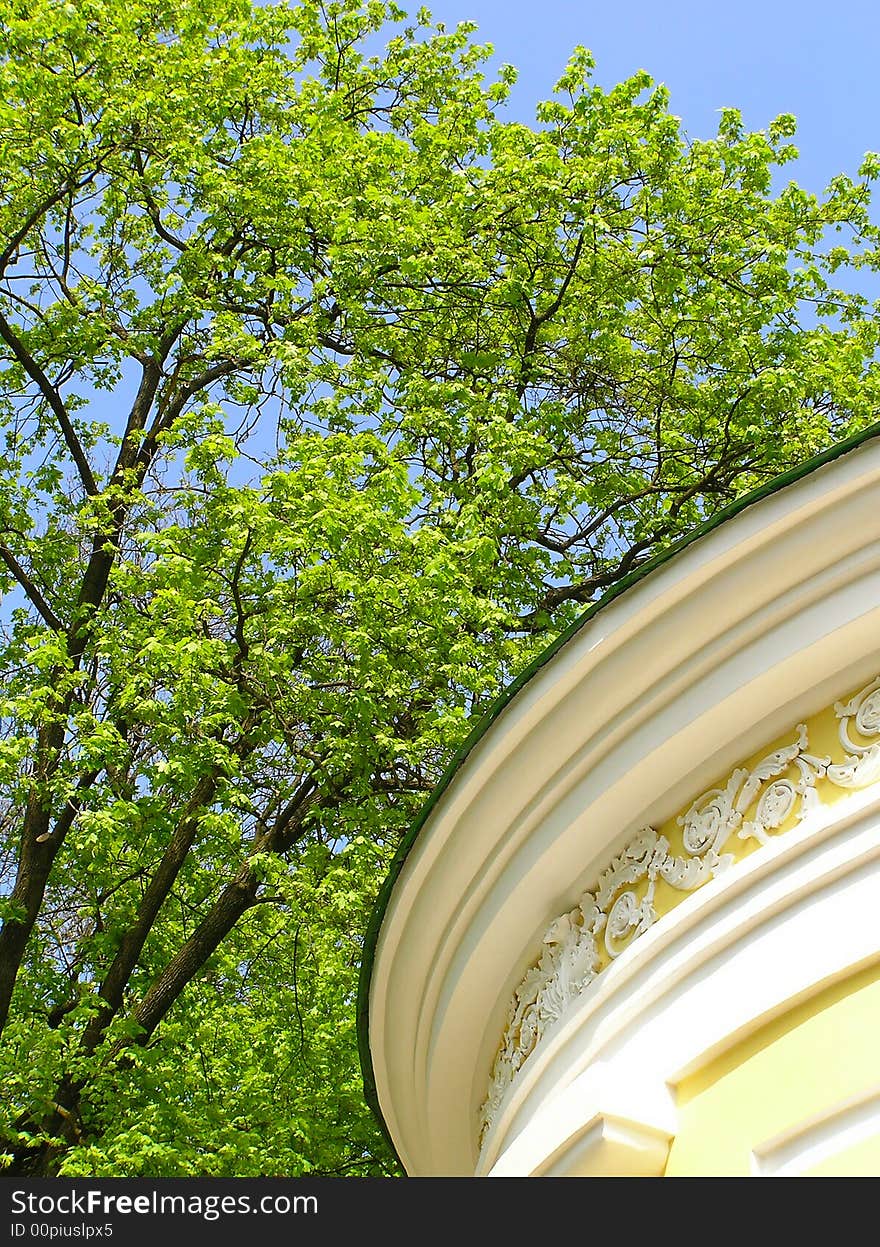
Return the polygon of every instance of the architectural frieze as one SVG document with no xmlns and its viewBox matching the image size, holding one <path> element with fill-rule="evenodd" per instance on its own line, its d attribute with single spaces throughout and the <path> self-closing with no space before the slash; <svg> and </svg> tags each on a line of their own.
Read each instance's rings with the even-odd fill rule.
<svg viewBox="0 0 880 1247">
<path fill-rule="evenodd" d="M 808 725 L 798 724 L 791 739 L 750 765 L 735 768 L 722 784 L 703 793 L 663 831 L 644 826 L 600 874 L 593 889 L 583 894 L 575 907 L 551 922 L 543 938 L 541 955 L 526 973 L 511 999 L 505 1031 L 493 1065 L 488 1095 L 481 1112 L 481 1140 L 486 1135 L 520 1070 L 548 1033 L 605 968 L 679 900 L 730 867 L 743 856 L 791 830 L 818 808 L 849 790 L 862 789 L 880 781 L 880 675 L 846 701 L 836 703 L 824 716 L 836 722 L 838 748 L 822 756 L 810 750 Z M 667 885 L 663 905 L 658 905 L 658 891 Z"/>
</svg>

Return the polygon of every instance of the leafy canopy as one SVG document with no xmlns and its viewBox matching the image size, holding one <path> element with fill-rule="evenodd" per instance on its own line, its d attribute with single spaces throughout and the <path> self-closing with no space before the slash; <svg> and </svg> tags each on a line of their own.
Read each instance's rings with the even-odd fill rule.
<svg viewBox="0 0 880 1247">
<path fill-rule="evenodd" d="M 878 262 L 868 195 L 877 157 L 817 197 L 776 177 L 794 154 L 790 116 L 753 134 L 727 109 L 714 139 L 690 140 L 645 72 L 605 92 L 592 83 L 590 54 L 579 49 L 531 126 L 504 117 L 512 69 L 489 81 L 470 25 L 449 31 L 379 0 L 251 4 L 246 0 L 0 0 L 0 582 L 5 596 L 0 643 L 0 998 L 3 1156 L 14 1172 L 84 1174 L 392 1173 L 395 1166 L 363 1102 L 353 1036 L 353 996 L 365 917 L 393 849 L 474 716 L 587 602 L 721 505 L 875 416 L 878 319 L 849 276 Z"/>
</svg>

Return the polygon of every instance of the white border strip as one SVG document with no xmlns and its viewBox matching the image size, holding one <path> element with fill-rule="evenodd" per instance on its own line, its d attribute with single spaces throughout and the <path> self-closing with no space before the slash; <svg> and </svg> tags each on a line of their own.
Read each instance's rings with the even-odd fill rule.
<svg viewBox="0 0 880 1247">
<path fill-rule="evenodd" d="M 801 1176 L 810 1168 L 856 1144 L 880 1134 L 880 1083 L 850 1098 L 822 1114 L 809 1119 L 755 1148 L 752 1154 L 752 1172 L 757 1176 Z"/>
</svg>

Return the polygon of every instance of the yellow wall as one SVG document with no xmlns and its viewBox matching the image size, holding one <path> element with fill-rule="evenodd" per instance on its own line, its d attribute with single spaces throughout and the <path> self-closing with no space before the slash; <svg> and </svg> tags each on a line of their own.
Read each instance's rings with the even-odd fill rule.
<svg viewBox="0 0 880 1247">
<path fill-rule="evenodd" d="M 842 1102 L 861 1097 L 870 1087 L 880 1091 L 880 967 L 879 961 L 831 987 L 762 1028 L 676 1087 L 680 1125 L 671 1149 L 666 1171 L 667 1176 L 745 1176 L 753 1172 L 752 1149 L 831 1111 Z M 805 1169 L 808 1176 L 880 1176 L 880 1134 L 861 1140 Z"/>
</svg>

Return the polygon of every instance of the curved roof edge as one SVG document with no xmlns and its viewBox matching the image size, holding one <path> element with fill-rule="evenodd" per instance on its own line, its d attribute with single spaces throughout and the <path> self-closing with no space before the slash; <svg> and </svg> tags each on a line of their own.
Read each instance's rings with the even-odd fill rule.
<svg viewBox="0 0 880 1247">
<path fill-rule="evenodd" d="M 365 1096 L 396 1159 L 402 1165 L 379 1104 L 369 1040 L 369 1004 L 373 965 L 380 931 L 395 883 L 411 850 L 428 819 L 467 757 L 521 689 L 591 620 L 625 592 L 663 566 L 682 551 L 756 503 L 796 482 L 880 435 L 879 420 L 782 474 L 724 507 L 707 520 L 622 578 L 549 644 L 499 695 L 487 712 L 479 719 L 455 753 L 442 776 L 399 845 L 376 899 L 366 931 L 359 979 L 356 1016 L 359 1053 Z"/>
</svg>

